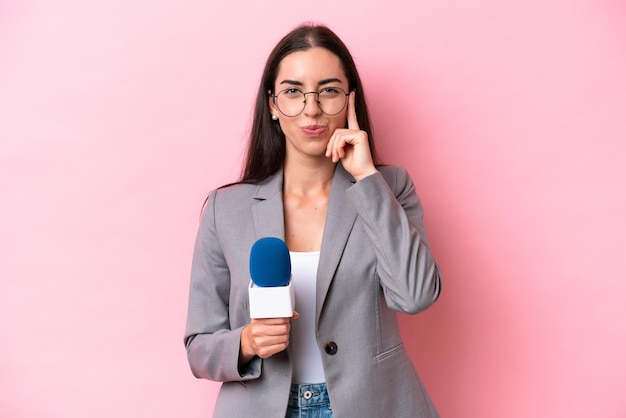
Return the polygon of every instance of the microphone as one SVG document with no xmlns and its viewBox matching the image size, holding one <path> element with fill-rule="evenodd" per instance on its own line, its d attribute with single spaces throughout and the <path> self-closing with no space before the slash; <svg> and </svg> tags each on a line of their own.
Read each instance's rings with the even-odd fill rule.
<svg viewBox="0 0 626 418">
<path fill-rule="evenodd" d="M 273 237 L 265 237 L 256 241 L 251 248 L 250 257 L 250 268 L 251 282 L 249 286 L 250 318 L 281 318 L 293 316 L 295 301 L 294 291 L 291 285 L 291 264 L 288 247 L 283 240 Z"/>
</svg>

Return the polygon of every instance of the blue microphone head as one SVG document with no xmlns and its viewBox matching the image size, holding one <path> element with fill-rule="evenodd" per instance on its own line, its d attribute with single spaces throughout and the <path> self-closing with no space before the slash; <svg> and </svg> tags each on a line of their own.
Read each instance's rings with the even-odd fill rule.
<svg viewBox="0 0 626 418">
<path fill-rule="evenodd" d="M 291 265 L 288 247 L 284 241 L 278 238 L 272 237 L 266 237 L 258 240 L 253 244 L 250 254 L 250 273 L 253 283 L 260 287 L 269 287 L 286 286 L 289 282 L 291 275 Z"/>
</svg>

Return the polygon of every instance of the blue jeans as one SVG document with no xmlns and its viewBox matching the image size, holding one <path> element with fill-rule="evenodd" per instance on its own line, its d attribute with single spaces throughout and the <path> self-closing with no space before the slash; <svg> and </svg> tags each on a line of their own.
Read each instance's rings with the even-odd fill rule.
<svg viewBox="0 0 626 418">
<path fill-rule="evenodd" d="M 328 394 L 325 382 L 318 384 L 292 384 L 286 416 L 286 418 L 331 418 L 333 417 Z"/>
</svg>

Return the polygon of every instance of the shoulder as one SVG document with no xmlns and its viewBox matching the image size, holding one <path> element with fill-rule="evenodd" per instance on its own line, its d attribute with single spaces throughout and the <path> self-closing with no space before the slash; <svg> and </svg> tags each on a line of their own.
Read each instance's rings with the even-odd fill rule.
<svg viewBox="0 0 626 418">
<path fill-rule="evenodd" d="M 376 167 L 392 190 L 393 190 L 397 193 L 407 188 L 407 187 L 411 188 L 413 184 L 412 178 L 408 172 L 405 168 L 400 166 L 386 165 Z"/>
<path fill-rule="evenodd" d="M 248 184 L 236 183 L 211 190 L 203 206 L 203 218 L 221 217 L 217 214 L 224 214 L 231 213 L 246 205 L 246 202 L 252 201 L 257 187 L 256 185 Z"/>
<path fill-rule="evenodd" d="M 207 198 L 202 212 L 201 221 L 202 228 L 207 228 L 212 230 L 217 234 L 221 231 L 229 231 L 241 224 L 250 216 L 251 207 L 255 201 L 254 196 L 258 185 L 246 184 L 233 184 L 212 190 Z"/>
<path fill-rule="evenodd" d="M 404 167 L 392 165 L 382 165 L 377 167 L 378 171 L 386 177 L 390 176 L 394 177 L 399 175 L 402 176 L 409 176 L 408 172 Z"/>
<path fill-rule="evenodd" d="M 224 186 L 212 191 L 209 197 L 209 202 L 212 198 L 219 204 L 228 206 L 233 205 L 244 205 L 248 202 L 251 203 L 258 200 L 264 200 L 273 196 L 277 193 L 282 193 L 282 169 L 263 181 L 255 183 L 235 183 Z"/>
<path fill-rule="evenodd" d="M 248 199 L 253 196 L 254 196 L 259 186 L 256 184 L 239 183 L 235 183 L 215 189 L 210 194 L 210 198 L 212 197 L 217 200 L 218 199 L 223 202 L 235 201 L 239 201 L 242 199 Z"/>
</svg>

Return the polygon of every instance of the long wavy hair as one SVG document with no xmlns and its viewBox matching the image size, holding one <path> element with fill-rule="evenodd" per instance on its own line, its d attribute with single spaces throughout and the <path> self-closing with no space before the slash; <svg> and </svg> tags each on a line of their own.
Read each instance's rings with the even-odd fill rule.
<svg viewBox="0 0 626 418">
<path fill-rule="evenodd" d="M 349 90 L 357 92 L 355 99 L 356 114 L 360 129 L 368 133 L 368 140 L 373 159 L 377 166 L 380 162 L 375 149 L 372 129 L 362 84 L 353 59 L 348 49 L 338 36 L 326 26 L 307 23 L 297 27 L 281 39 L 272 51 L 267 60 L 257 94 L 252 125 L 249 138 L 244 168 L 239 182 L 254 184 L 260 183 L 275 173 L 283 166 L 286 153 L 286 142 L 285 137 L 277 121 L 272 121 L 269 105 L 270 94 L 274 94 L 274 88 L 279 66 L 284 57 L 296 51 L 305 51 L 315 47 L 325 48 L 339 57 L 347 77 Z"/>
</svg>

